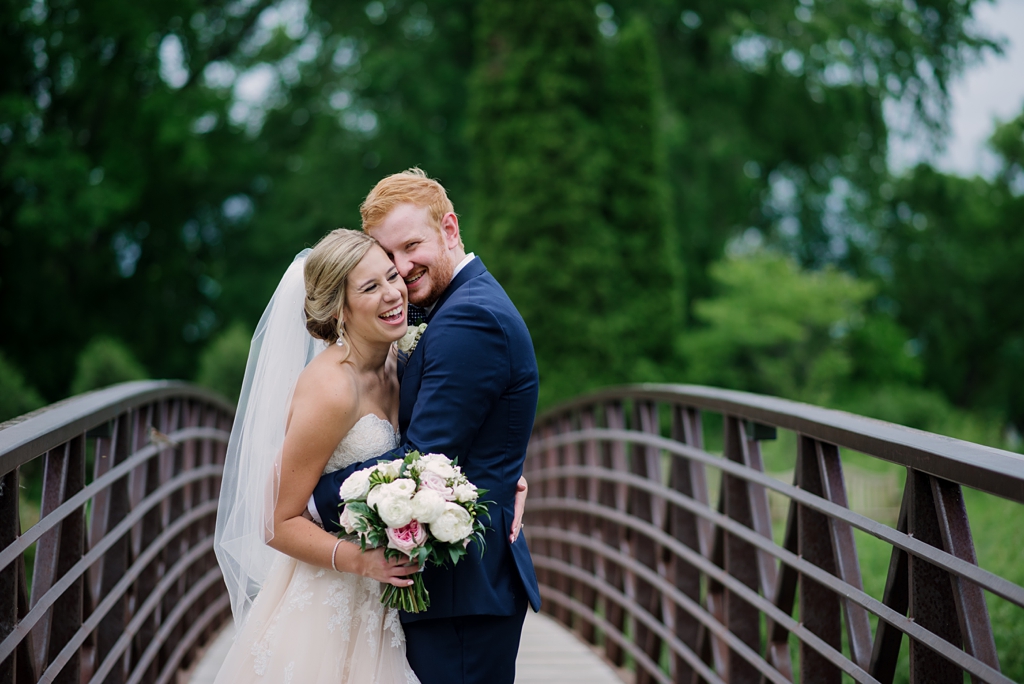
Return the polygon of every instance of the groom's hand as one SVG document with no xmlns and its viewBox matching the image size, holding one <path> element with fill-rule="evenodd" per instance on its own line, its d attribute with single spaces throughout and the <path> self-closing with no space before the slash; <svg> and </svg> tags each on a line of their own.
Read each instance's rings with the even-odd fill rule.
<svg viewBox="0 0 1024 684">
<path fill-rule="evenodd" d="M 522 528 L 522 520 L 525 510 L 526 500 L 528 492 L 528 484 L 525 477 L 521 476 L 517 484 L 514 506 L 514 516 L 511 529 L 510 540 L 511 544 L 515 542 Z"/>
<path fill-rule="evenodd" d="M 377 548 L 361 554 L 361 566 L 359 574 L 373 579 L 382 583 L 390 584 L 397 587 L 405 587 L 412 586 L 413 581 L 409 576 L 418 573 L 421 569 L 419 565 L 409 564 L 408 560 L 396 559 L 389 560 L 385 558 L 384 550 Z"/>
</svg>

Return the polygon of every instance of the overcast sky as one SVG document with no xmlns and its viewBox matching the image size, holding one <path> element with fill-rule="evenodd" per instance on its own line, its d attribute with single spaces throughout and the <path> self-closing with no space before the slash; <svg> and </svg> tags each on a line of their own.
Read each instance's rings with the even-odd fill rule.
<svg viewBox="0 0 1024 684">
<path fill-rule="evenodd" d="M 961 175 L 992 175 L 996 167 L 995 156 L 985 147 L 995 120 L 1007 120 L 1018 116 L 1024 107 L 1024 0 L 998 0 L 993 3 L 977 3 L 975 18 L 981 31 L 991 36 L 1006 39 L 1005 50 L 1002 56 L 987 54 L 984 60 L 968 69 L 951 87 L 952 109 L 950 113 L 951 134 L 943 151 L 935 155 L 928 144 L 918 140 L 901 140 L 895 137 L 891 141 L 891 161 L 895 169 L 905 168 L 922 159 L 929 159 L 941 169 Z"/>
</svg>

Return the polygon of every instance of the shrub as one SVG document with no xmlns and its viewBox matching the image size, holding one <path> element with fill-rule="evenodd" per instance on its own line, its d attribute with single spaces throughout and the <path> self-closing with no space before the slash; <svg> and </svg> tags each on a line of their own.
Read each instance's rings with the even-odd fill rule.
<svg viewBox="0 0 1024 684">
<path fill-rule="evenodd" d="M 243 380 L 252 334 L 243 324 L 236 322 L 211 341 L 200 356 L 198 372 L 196 379 L 197 383 L 220 393 L 232 401 L 237 399 Z"/>
<path fill-rule="evenodd" d="M 0 352 L 0 422 L 4 421 L 31 411 L 44 405 L 44 400 L 34 388 L 30 386 L 19 370 Z"/>
<path fill-rule="evenodd" d="M 71 384 L 70 393 L 74 395 L 126 381 L 146 379 L 149 375 L 142 365 L 122 342 L 111 337 L 100 336 L 95 338 L 83 349 L 78 358 L 75 376 Z"/>
</svg>

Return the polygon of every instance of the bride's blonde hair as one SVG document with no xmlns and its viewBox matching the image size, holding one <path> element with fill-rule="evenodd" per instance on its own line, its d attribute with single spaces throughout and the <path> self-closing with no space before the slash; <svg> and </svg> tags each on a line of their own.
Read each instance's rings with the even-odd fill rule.
<svg viewBox="0 0 1024 684">
<path fill-rule="evenodd" d="M 304 267 L 306 328 L 313 337 L 324 340 L 329 344 L 337 342 L 344 328 L 343 315 L 348 278 L 351 272 L 371 248 L 380 244 L 366 233 L 347 229 L 336 229 L 324 236 L 315 246 L 307 256 Z"/>
</svg>

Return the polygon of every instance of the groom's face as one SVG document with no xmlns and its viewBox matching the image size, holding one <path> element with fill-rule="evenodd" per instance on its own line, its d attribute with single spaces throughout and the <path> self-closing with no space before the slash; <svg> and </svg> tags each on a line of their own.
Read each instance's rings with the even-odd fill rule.
<svg viewBox="0 0 1024 684">
<path fill-rule="evenodd" d="M 409 302 L 425 307 L 435 303 L 450 284 L 456 263 L 454 251 L 459 250 L 457 221 L 454 227 L 454 240 L 450 234 L 452 229 L 439 231 L 431 224 L 428 208 L 409 204 L 401 204 L 394 208 L 370 234 L 385 248 L 407 286 Z"/>
</svg>

